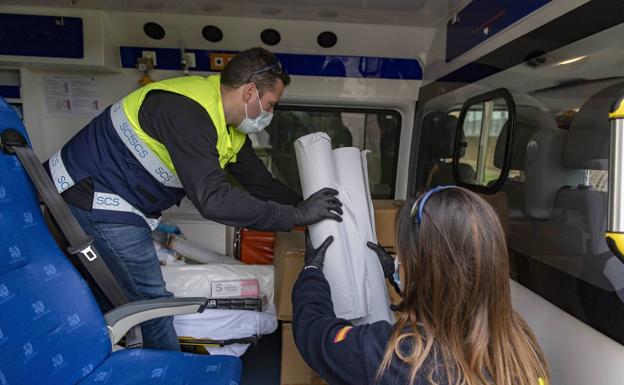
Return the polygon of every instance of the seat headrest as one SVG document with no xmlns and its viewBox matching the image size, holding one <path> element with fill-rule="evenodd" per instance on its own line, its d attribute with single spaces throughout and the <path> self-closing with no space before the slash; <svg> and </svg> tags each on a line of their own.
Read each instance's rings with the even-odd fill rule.
<svg viewBox="0 0 624 385">
<path fill-rule="evenodd" d="M 624 82 L 620 82 L 607 87 L 588 98 L 576 114 L 572 120 L 566 142 L 563 149 L 562 160 L 563 166 L 580 169 L 594 169 L 603 170 L 608 161 L 609 148 L 610 126 L 608 117 L 609 109 L 614 100 L 624 93 Z"/>
<path fill-rule="evenodd" d="M 557 128 L 555 121 L 547 111 L 535 106 L 516 106 L 516 116 L 512 148 L 511 151 L 511 164 L 510 169 L 515 170 L 524 170 L 528 143 L 533 135 L 539 130 Z M 508 120 L 504 125 L 497 140 L 494 157 L 494 165 L 499 168 L 503 168 L 506 140 L 509 124 Z"/>
<path fill-rule="evenodd" d="M 431 127 L 431 131 L 429 136 L 429 150 L 432 158 L 437 159 L 445 159 L 452 158 L 454 154 L 455 134 L 457 129 L 458 119 L 452 115 L 444 115 L 438 119 L 438 123 Z M 459 156 L 463 156 L 465 149 L 463 149 Z M 462 132 L 462 141 L 464 140 Z"/>
<path fill-rule="evenodd" d="M 1 97 L 0 98 L 0 133 L 7 129 L 11 129 L 15 130 L 19 132 L 27 138 L 28 138 L 22 123 L 16 111 L 13 106 L 12 106 Z"/>
</svg>

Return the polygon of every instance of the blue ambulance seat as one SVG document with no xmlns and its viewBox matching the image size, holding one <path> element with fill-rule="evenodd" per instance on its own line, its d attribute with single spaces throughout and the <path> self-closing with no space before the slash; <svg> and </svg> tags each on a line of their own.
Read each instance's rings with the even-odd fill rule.
<svg viewBox="0 0 624 385">
<path fill-rule="evenodd" d="M 0 385 L 29 384 L 139 384 L 156 382 L 171 384 L 214 384 L 237 385 L 240 381 L 242 366 L 239 358 L 226 356 L 209 356 L 145 349 L 129 349 L 113 352 L 104 318 L 89 288 L 55 243 L 43 220 L 34 188 L 16 156 L 0 152 Z M 9 127 L 26 135 L 23 125 L 13 108 L 0 97 L 0 134 Z"/>
</svg>

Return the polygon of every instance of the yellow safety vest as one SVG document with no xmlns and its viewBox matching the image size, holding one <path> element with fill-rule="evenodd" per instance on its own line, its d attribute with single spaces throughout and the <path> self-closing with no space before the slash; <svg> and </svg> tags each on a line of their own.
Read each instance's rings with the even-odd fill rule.
<svg viewBox="0 0 624 385">
<path fill-rule="evenodd" d="M 133 92 L 124 98 L 122 102 L 125 114 L 135 133 L 156 155 L 171 171 L 177 174 L 173 165 L 170 155 L 164 145 L 146 134 L 139 124 L 139 109 L 147 93 L 153 90 L 162 90 L 176 93 L 187 97 L 199 103 L 208 113 L 217 131 L 217 148 L 221 169 L 229 163 L 236 162 L 236 157 L 245 142 L 246 135 L 242 133 L 232 126 L 228 127 L 226 123 L 224 113 L 220 90 L 220 75 L 213 75 L 208 77 L 190 76 L 174 78 L 151 83 Z"/>
</svg>

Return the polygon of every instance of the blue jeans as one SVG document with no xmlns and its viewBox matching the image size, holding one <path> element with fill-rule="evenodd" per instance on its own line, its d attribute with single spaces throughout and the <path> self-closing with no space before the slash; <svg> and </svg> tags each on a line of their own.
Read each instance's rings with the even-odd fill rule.
<svg viewBox="0 0 624 385">
<path fill-rule="evenodd" d="M 151 299 L 166 297 L 173 297 L 172 293 L 166 290 L 158 258 L 153 243 L 150 228 L 124 224 L 106 223 L 93 220 L 90 212 L 68 205 L 84 230 L 94 238 L 94 244 L 97 250 L 131 301 Z M 180 348 L 173 325 L 173 317 L 169 316 L 147 321 L 141 324 L 144 348 L 149 348 L 180 351 Z M 100 297 L 99 302 L 102 307 L 102 302 Z"/>
</svg>

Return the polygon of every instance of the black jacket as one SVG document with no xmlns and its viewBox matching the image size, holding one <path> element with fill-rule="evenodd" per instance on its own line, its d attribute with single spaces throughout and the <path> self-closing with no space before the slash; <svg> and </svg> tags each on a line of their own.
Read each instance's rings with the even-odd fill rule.
<svg viewBox="0 0 624 385">
<path fill-rule="evenodd" d="M 237 155 L 237 162 L 226 165 L 226 169 L 248 192 L 231 185 L 226 178 L 226 173 L 220 166 L 218 153 L 216 148 L 217 134 L 215 127 L 206 110 L 194 100 L 181 95 L 165 91 L 151 91 L 146 97 L 139 110 L 139 121 L 142 129 L 150 136 L 166 146 L 186 194 L 204 217 L 227 225 L 251 228 L 261 230 L 290 230 L 294 225 L 294 205 L 301 201 L 301 197 L 271 175 L 254 151 L 249 137 Z M 87 178 L 63 193 L 64 199 L 75 206 L 89 210 L 92 204 L 93 194 L 93 187 Z"/>
</svg>

